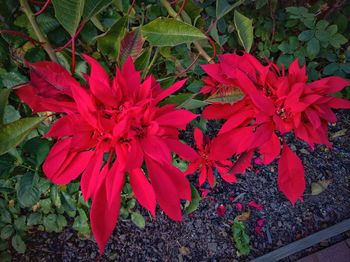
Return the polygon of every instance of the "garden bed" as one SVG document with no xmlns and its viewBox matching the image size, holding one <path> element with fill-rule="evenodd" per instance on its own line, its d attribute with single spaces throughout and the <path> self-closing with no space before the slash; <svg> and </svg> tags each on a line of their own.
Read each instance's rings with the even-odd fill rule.
<svg viewBox="0 0 350 262">
<path fill-rule="evenodd" d="M 277 164 L 266 166 L 255 164 L 250 171 L 239 177 L 238 183 L 230 184 L 219 180 L 217 185 L 200 203 L 198 210 L 188 216 L 184 214 L 184 220 L 180 223 L 173 222 L 158 209 L 157 219 L 153 221 L 147 212 L 142 211 L 146 218 L 146 226 L 144 230 L 139 229 L 130 221 L 119 221 L 118 226 L 108 243 L 100 261 L 248 261 L 342 221 L 350 217 L 350 139 L 349 135 L 350 125 L 350 115 L 348 111 L 337 111 L 339 122 L 334 126 L 330 126 L 330 140 L 333 144 L 334 149 L 330 150 L 323 146 L 318 146 L 315 151 L 310 152 L 306 144 L 297 142 L 291 137 L 289 143 L 294 145 L 305 166 L 307 188 L 304 197 L 304 202 L 298 201 L 294 207 L 277 189 Z M 98 247 L 93 240 L 80 240 L 71 228 L 59 234 L 41 232 L 33 233 L 27 240 L 27 252 L 23 255 L 14 253 L 14 261 L 90 261 L 99 257 Z M 238 257 L 232 239 L 231 225 L 235 217 L 243 212 L 238 211 L 235 205 L 239 201 L 247 210 L 249 201 L 255 201 L 264 207 L 261 211 L 251 207 L 251 216 L 246 222 L 251 242 L 251 253 L 244 257 Z M 325 180 L 331 180 L 330 184 L 325 191 L 317 195 L 311 195 L 311 183 Z M 309 249 L 289 259 L 293 260 L 329 244 L 343 239 L 348 235 L 344 234 L 323 242 L 317 247 Z M 256 221 L 260 218 L 264 219 L 265 223 L 261 236 L 255 232 Z M 223 217 L 218 215 L 217 206 L 223 204 L 227 210 Z M 214 124 L 208 127 L 208 133 L 217 131 Z M 191 132 L 183 134 L 186 139 L 190 140 Z"/>
</svg>

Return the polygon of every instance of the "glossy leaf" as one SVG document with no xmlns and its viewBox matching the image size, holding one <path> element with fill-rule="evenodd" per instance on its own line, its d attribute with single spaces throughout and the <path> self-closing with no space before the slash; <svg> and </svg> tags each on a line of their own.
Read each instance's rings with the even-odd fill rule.
<svg viewBox="0 0 350 262">
<path fill-rule="evenodd" d="M 44 118 L 38 117 L 26 117 L 28 118 L 23 118 L 11 123 L 4 125 L 0 128 L 0 155 L 5 153 L 7 152 L 12 148 L 16 146 L 23 141 L 26 137 L 40 122 L 44 120 Z"/>
<path fill-rule="evenodd" d="M 140 54 L 141 53 L 144 40 L 140 32 L 140 30 L 136 30 L 131 32 L 127 32 L 122 40 L 120 45 L 120 49 L 118 61 L 120 65 L 124 64 L 124 63 L 130 55 L 132 58 L 134 62 Z"/>
<path fill-rule="evenodd" d="M 13 237 L 12 238 L 11 242 L 14 249 L 19 253 L 25 253 L 26 249 L 26 246 L 24 242 L 20 236 L 20 235 L 17 234 Z"/>
<path fill-rule="evenodd" d="M 32 206 L 40 200 L 40 192 L 37 186 L 37 182 L 38 180 L 36 175 L 32 173 L 26 173 L 20 179 L 17 191 L 17 197 L 20 204 L 25 207 L 30 207 Z"/>
<path fill-rule="evenodd" d="M 197 28 L 183 22 L 170 18 L 159 18 L 155 20 L 142 27 L 142 34 L 151 45 L 158 46 L 174 46 L 185 43 L 190 43 L 199 40 L 206 39 L 205 35 Z"/>
<path fill-rule="evenodd" d="M 97 46 L 100 51 L 111 59 L 116 60 L 118 57 L 119 52 L 120 48 L 120 43 L 126 31 L 127 19 L 128 21 L 127 17 L 123 17 L 118 20 L 107 32 L 97 37 Z"/>
<path fill-rule="evenodd" d="M 252 46 L 253 42 L 253 29 L 252 20 L 235 10 L 234 15 L 234 22 L 240 41 L 244 48 L 246 52 L 249 52 Z"/>
<path fill-rule="evenodd" d="M 192 200 L 189 204 L 185 209 L 185 211 L 188 215 L 189 214 L 193 212 L 198 209 L 200 202 L 201 198 L 199 193 L 195 187 L 191 185 L 191 188 Z"/>
<path fill-rule="evenodd" d="M 86 0 L 85 3 L 83 14 L 84 20 L 86 21 L 90 19 L 94 16 L 98 14 L 107 7 L 114 1 L 112 0 Z"/>
<path fill-rule="evenodd" d="M 142 229 L 144 229 L 145 225 L 145 220 L 144 218 L 140 213 L 136 212 L 132 212 L 131 215 L 131 219 L 134 224 L 138 227 Z"/>
<path fill-rule="evenodd" d="M 55 15 L 57 19 L 66 31 L 72 36 L 75 34 L 76 30 L 78 27 L 83 13 L 84 7 L 84 0 L 52 0 L 55 12 Z"/>
<path fill-rule="evenodd" d="M 221 18 L 227 14 L 235 8 L 242 4 L 245 1 L 239 0 L 235 3 L 232 5 L 231 5 L 225 0 L 219 0 L 221 1 L 216 1 L 216 19 L 220 19 Z"/>
</svg>

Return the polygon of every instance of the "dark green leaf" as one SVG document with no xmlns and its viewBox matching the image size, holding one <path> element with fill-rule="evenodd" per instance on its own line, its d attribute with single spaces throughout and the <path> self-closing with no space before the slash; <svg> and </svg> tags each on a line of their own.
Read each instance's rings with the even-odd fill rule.
<svg viewBox="0 0 350 262">
<path fill-rule="evenodd" d="M 4 211 L 3 209 L 0 217 L 0 221 L 4 223 L 11 223 L 12 221 L 10 212 L 5 209 Z"/>
<path fill-rule="evenodd" d="M 71 36 L 75 35 L 76 30 L 78 27 L 83 13 L 84 7 L 84 0 L 52 0 L 55 12 L 55 15 L 57 19 L 60 23 Z"/>
<path fill-rule="evenodd" d="M 6 239 L 7 239 L 12 236 L 12 235 L 14 232 L 14 227 L 13 229 L 12 225 L 7 225 L 1 229 L 1 238 L 5 240 Z"/>
<path fill-rule="evenodd" d="M 298 37 L 299 40 L 305 42 L 309 41 L 314 35 L 314 31 L 312 30 L 307 30 L 302 32 L 301 32 Z"/>
<path fill-rule="evenodd" d="M 59 231 L 58 228 L 59 230 L 57 223 L 57 215 L 55 214 L 49 214 L 49 215 L 44 217 L 43 221 L 43 225 L 45 226 L 46 231 L 51 232 L 55 232 Z"/>
<path fill-rule="evenodd" d="M 66 211 L 76 211 L 76 207 L 70 195 L 64 192 L 61 192 L 61 200 L 62 204 Z"/>
<path fill-rule="evenodd" d="M 8 102 L 8 98 L 11 91 L 10 89 L 0 89 L 0 127 L 3 123 L 3 120 L 6 106 Z"/>
<path fill-rule="evenodd" d="M 31 213 L 28 218 L 27 221 L 27 225 L 30 226 L 37 225 L 41 223 L 42 219 L 42 214 L 40 213 Z"/>
<path fill-rule="evenodd" d="M 17 191 L 17 197 L 20 204 L 25 207 L 30 207 L 32 206 L 39 201 L 40 197 L 40 192 L 37 186 L 37 184 L 38 180 L 36 175 L 32 173 L 25 173 L 20 179 Z"/>
<path fill-rule="evenodd" d="M 227 14 L 235 8 L 242 4 L 244 1 L 239 0 L 235 3 L 232 5 L 231 5 L 225 0 L 219 0 L 221 1 L 216 1 L 216 19 L 220 19 L 221 18 Z"/>
<path fill-rule="evenodd" d="M 107 7 L 114 1 L 112 0 L 86 0 L 83 15 L 85 21 L 86 21 L 90 19 L 94 16 L 98 14 Z"/>
<path fill-rule="evenodd" d="M 342 45 L 348 42 L 348 41 L 342 34 L 338 33 L 334 35 L 333 35 L 330 40 L 330 44 L 335 48 L 340 48 L 341 46 Z"/>
<path fill-rule="evenodd" d="M 24 140 L 27 136 L 40 122 L 44 120 L 44 118 L 38 117 L 26 117 L 28 118 L 23 118 L 11 123 L 4 125 L 0 128 L 0 155 L 5 153 L 9 151 L 11 148 L 15 147 Z"/>
<path fill-rule="evenodd" d="M 4 117 L 3 118 L 3 122 L 4 124 L 8 124 L 17 120 L 21 117 L 18 111 L 11 105 L 7 105 L 5 109 Z"/>
<path fill-rule="evenodd" d="M 151 45 L 156 46 L 175 46 L 184 43 L 190 43 L 202 39 L 206 39 L 205 35 L 197 28 L 183 22 L 174 19 L 168 18 L 159 18 L 155 20 L 142 27 L 142 34 Z"/>
<path fill-rule="evenodd" d="M 24 76 L 22 75 L 18 72 L 4 72 L 6 73 L 1 73 L 1 77 L 3 85 L 8 88 L 11 88 L 17 85 L 22 84 L 27 82 L 29 80 Z"/>
<path fill-rule="evenodd" d="M 330 63 L 332 64 L 328 64 L 323 70 L 323 74 L 328 75 L 333 75 L 338 69 L 339 71 L 339 65 L 336 63 Z"/>
<path fill-rule="evenodd" d="M 25 216 L 22 216 L 18 217 L 17 220 L 16 218 L 14 222 L 14 226 L 16 230 L 17 231 L 25 231 L 26 229 L 26 218 Z"/>
<path fill-rule="evenodd" d="M 116 60 L 118 57 L 119 52 L 120 48 L 120 43 L 126 31 L 127 21 L 128 21 L 127 17 L 122 17 L 105 33 L 97 37 L 97 44 L 98 48 L 102 53 L 106 55 L 111 59 Z"/>
<path fill-rule="evenodd" d="M 249 53 L 253 43 L 253 31 L 252 20 L 235 10 L 234 13 L 234 23 L 241 43 L 245 50 L 245 51 Z"/>
<path fill-rule="evenodd" d="M 233 238 L 235 242 L 235 245 L 238 250 L 240 255 L 248 255 L 250 252 L 250 241 L 249 237 L 246 232 L 247 230 L 243 222 L 235 220 L 234 219 L 234 223 L 232 227 L 233 234 Z"/>
<path fill-rule="evenodd" d="M 21 235 L 16 234 L 13 238 L 12 236 L 12 242 L 11 240 L 13 248 L 19 253 L 25 253 L 26 249 L 26 246 L 24 242 L 20 236 Z"/>
<path fill-rule="evenodd" d="M 319 53 L 320 49 L 320 43 L 318 39 L 317 41 L 317 39 L 313 37 L 310 41 L 307 42 L 307 52 L 310 58 L 314 58 Z"/>
</svg>

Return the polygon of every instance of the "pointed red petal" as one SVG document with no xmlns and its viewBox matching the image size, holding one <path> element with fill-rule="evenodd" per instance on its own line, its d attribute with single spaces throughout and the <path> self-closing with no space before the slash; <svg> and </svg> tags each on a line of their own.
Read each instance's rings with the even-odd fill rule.
<svg viewBox="0 0 350 262">
<path fill-rule="evenodd" d="M 102 254 L 105 246 L 115 227 L 117 223 L 118 218 L 120 209 L 120 195 L 124 181 L 119 181 L 118 187 L 113 189 L 116 191 L 115 198 L 111 199 L 112 203 L 109 204 L 107 201 L 107 195 L 106 180 L 101 183 L 101 184 L 94 196 L 92 203 L 90 214 L 91 226 L 94 237 L 96 240 L 99 248 L 100 254 Z"/>
<path fill-rule="evenodd" d="M 189 123 L 198 116 L 197 114 L 193 114 L 192 112 L 182 109 L 178 110 L 174 110 L 170 112 L 163 114 L 157 118 L 155 119 L 158 123 L 158 124 L 162 126 L 166 126 L 175 127 L 181 129 L 186 129 L 187 124 Z"/>
<path fill-rule="evenodd" d="M 297 200 L 300 199 L 301 201 L 305 188 L 305 183 L 304 168 L 300 159 L 285 143 L 283 146 L 281 157 L 278 163 L 278 186 L 279 190 L 285 194 L 292 204 L 294 206 Z"/>
<path fill-rule="evenodd" d="M 147 179 L 142 169 L 134 169 L 132 170 L 128 171 L 130 179 L 130 184 L 138 202 L 145 208 L 150 211 L 150 212 L 155 218 L 156 201 L 156 197 L 152 186 Z"/>
<path fill-rule="evenodd" d="M 187 79 L 183 79 L 183 80 L 177 82 L 173 84 L 173 85 L 166 89 L 160 92 L 155 98 L 155 102 L 157 103 L 161 101 L 165 98 L 172 94 L 178 90 L 183 86 Z"/>
</svg>

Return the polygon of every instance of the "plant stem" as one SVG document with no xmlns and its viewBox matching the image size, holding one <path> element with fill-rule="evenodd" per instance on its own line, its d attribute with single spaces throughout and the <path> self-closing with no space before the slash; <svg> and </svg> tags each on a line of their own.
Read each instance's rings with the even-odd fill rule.
<svg viewBox="0 0 350 262">
<path fill-rule="evenodd" d="M 23 11 L 26 15 L 30 23 L 33 28 L 36 35 L 38 39 L 42 44 L 44 49 L 52 61 L 57 63 L 58 61 L 55 53 L 51 45 L 45 35 L 44 35 L 36 21 L 35 16 L 30 7 L 27 1 L 28 0 L 20 0 L 20 4 Z"/>
<path fill-rule="evenodd" d="M 156 47 L 156 49 L 152 59 L 148 65 L 145 71 L 143 72 L 142 77 L 143 78 L 145 78 L 149 72 L 151 68 L 155 62 L 158 56 L 159 50 L 160 49 Z"/>
<path fill-rule="evenodd" d="M 180 16 L 179 17 L 176 11 L 175 11 L 167 0 L 160 0 L 160 2 L 166 9 L 169 15 L 179 21 L 183 21 Z M 213 63 L 213 59 L 208 55 L 199 43 L 198 41 L 195 41 L 194 44 L 200 55 L 209 63 Z"/>
</svg>

